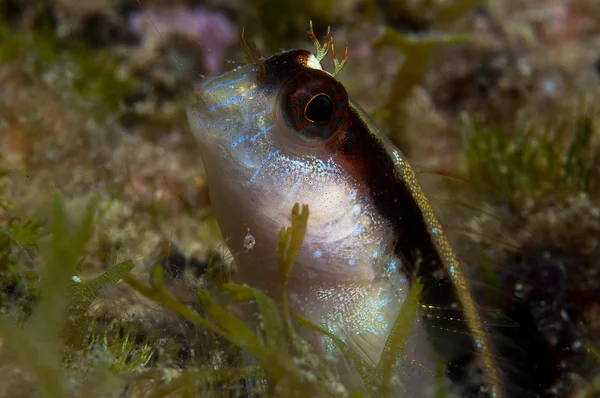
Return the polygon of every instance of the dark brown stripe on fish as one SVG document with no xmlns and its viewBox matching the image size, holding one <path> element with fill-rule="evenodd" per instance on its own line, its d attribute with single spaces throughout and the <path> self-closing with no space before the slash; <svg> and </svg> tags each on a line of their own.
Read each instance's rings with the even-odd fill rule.
<svg viewBox="0 0 600 398">
<path fill-rule="evenodd" d="M 308 60 L 313 55 L 309 52 L 304 50 L 291 50 L 286 52 L 277 54 L 265 60 L 261 69 L 257 74 L 257 83 L 263 87 L 268 88 L 274 86 L 279 86 L 301 71 L 306 70 Z"/>
<path fill-rule="evenodd" d="M 371 197 L 377 209 L 392 226 L 397 236 L 395 254 L 403 260 L 403 266 L 411 280 L 418 276 L 422 280 L 424 287 L 421 297 L 421 305 L 426 308 L 441 308 L 445 314 L 440 318 L 423 318 L 425 328 L 436 351 L 448 364 L 447 372 L 449 377 L 458 382 L 463 381 L 467 376 L 464 372 L 465 366 L 471 362 L 478 351 L 473 332 L 466 321 L 467 318 L 456 287 L 429 230 L 426 218 L 407 181 L 398 176 L 394 160 L 384 144 L 368 126 L 355 109 L 351 108 L 344 137 L 334 145 L 339 145 L 337 152 L 347 161 L 349 169 L 354 171 L 356 177 L 367 182 L 371 190 Z M 501 395 L 498 391 L 495 396 Z"/>
</svg>

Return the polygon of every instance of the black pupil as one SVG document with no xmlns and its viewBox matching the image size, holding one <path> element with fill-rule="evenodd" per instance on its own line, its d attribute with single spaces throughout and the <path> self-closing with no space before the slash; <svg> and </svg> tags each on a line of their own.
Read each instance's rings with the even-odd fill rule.
<svg viewBox="0 0 600 398">
<path fill-rule="evenodd" d="M 305 109 L 305 117 L 309 120 L 315 123 L 324 123 L 328 122 L 331 117 L 333 113 L 333 103 L 330 97 L 324 94 L 320 94 L 315 96 L 310 100 Z"/>
</svg>

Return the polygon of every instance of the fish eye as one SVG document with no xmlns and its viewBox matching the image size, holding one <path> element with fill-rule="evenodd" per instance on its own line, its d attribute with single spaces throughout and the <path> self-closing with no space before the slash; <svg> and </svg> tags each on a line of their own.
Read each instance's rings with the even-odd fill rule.
<svg viewBox="0 0 600 398">
<path fill-rule="evenodd" d="M 280 93 L 280 104 L 283 117 L 293 136 L 309 146 L 322 145 L 335 138 L 347 123 L 349 106 L 347 94 L 344 87 L 330 75 L 320 70 L 307 69 L 298 73 L 285 84 Z"/>
<path fill-rule="evenodd" d="M 314 123 L 327 123 L 330 119 L 333 114 L 334 110 L 333 103 L 332 99 L 326 94 L 319 94 L 312 97 L 307 104 L 304 111 L 304 115 L 306 119 Z"/>
</svg>

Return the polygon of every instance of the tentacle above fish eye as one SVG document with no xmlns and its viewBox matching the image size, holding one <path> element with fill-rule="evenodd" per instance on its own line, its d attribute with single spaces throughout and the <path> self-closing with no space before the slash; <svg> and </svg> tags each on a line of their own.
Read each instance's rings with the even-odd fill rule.
<svg viewBox="0 0 600 398">
<path fill-rule="evenodd" d="M 344 88 L 337 80 L 327 73 L 317 69 L 306 69 L 298 73 L 286 83 L 281 93 L 280 102 L 283 116 L 286 123 L 290 126 L 294 136 L 300 139 L 304 144 L 313 145 L 321 145 L 334 139 L 347 123 L 349 106 L 347 93 Z"/>
</svg>

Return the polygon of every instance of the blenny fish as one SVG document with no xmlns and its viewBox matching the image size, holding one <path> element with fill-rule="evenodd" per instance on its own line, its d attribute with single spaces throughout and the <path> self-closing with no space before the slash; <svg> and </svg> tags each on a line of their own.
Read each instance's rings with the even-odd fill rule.
<svg viewBox="0 0 600 398">
<path fill-rule="evenodd" d="M 321 61 L 329 49 L 334 51 L 329 34 L 325 46 L 319 47 L 311 28 L 310 34 L 317 46 L 317 54 L 298 49 L 281 52 L 266 59 L 254 57 L 254 62 L 204 82 L 195 90 L 195 101 L 188 106 L 188 116 L 206 172 L 210 197 L 218 223 L 233 253 L 238 270 L 234 278 L 279 299 L 282 293 L 277 260 L 278 235 L 281 228 L 289 226 L 291 210 L 295 203 L 309 204 L 310 216 L 303 247 L 289 279 L 290 308 L 337 336 L 364 358 L 376 364 L 411 283 L 420 278 L 424 287 L 420 300 L 421 309 L 443 309 L 444 316 L 422 316 L 416 323 L 399 367 L 399 377 L 403 387 L 397 396 L 421 397 L 431 384 L 437 361 L 445 362 L 449 380 L 465 379 L 465 372 L 480 373 L 480 380 L 470 391 L 464 386 L 461 396 L 498 397 L 506 396 L 488 332 L 473 299 L 468 279 L 417 180 L 417 176 L 402 153 L 380 132 L 365 112 L 353 101 L 335 75 L 343 65 L 334 55 L 336 70 L 332 74 L 322 68 Z M 325 353 L 334 350 L 323 336 L 311 340 L 317 349 Z M 250 249 L 244 246 L 249 233 L 254 238 Z"/>
</svg>

